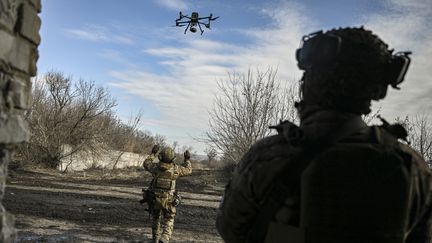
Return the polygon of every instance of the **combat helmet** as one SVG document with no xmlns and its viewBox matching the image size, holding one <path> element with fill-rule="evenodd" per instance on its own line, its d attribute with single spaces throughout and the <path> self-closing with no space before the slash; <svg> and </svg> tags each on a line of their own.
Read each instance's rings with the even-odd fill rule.
<svg viewBox="0 0 432 243">
<path fill-rule="evenodd" d="M 172 163 L 175 159 L 175 154 L 172 148 L 167 147 L 162 149 L 158 156 L 159 160 L 160 161 L 166 163 Z"/>
<path fill-rule="evenodd" d="M 409 52 L 400 52 L 393 54 L 393 50 L 389 49 L 387 44 L 371 31 L 361 28 L 345 28 L 333 29 L 325 32 L 318 31 L 303 37 L 301 46 L 296 53 L 296 58 L 300 69 L 305 71 L 302 78 L 300 87 L 301 99 L 297 106 L 301 110 L 302 106 L 307 105 L 362 114 L 370 113 L 371 100 L 380 100 L 386 96 L 388 86 L 399 89 L 398 85 L 403 81 L 410 63 Z"/>
</svg>

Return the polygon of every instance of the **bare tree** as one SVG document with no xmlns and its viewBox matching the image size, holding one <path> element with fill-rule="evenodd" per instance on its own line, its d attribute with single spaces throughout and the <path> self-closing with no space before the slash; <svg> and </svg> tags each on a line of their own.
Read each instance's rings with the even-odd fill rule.
<svg viewBox="0 0 432 243">
<path fill-rule="evenodd" d="M 207 147 L 204 151 L 205 152 L 207 157 L 208 163 L 210 163 L 217 157 L 217 153 L 216 149 L 215 149 L 211 147 Z"/>
<path fill-rule="evenodd" d="M 113 109 L 116 105 L 115 101 L 110 95 L 107 89 L 96 86 L 94 82 L 79 80 L 74 82 L 71 77 L 55 71 L 50 71 L 40 79 L 34 81 L 32 92 L 32 105 L 26 115 L 32 134 L 30 141 L 19 148 L 19 158 L 23 161 L 41 163 L 56 168 L 59 164 L 65 167 L 60 169 L 66 171 L 75 160 L 72 155 L 84 152 L 94 159 L 110 150 L 116 151 L 113 167 L 115 169 L 122 155 L 126 152 L 142 153 L 150 150 L 154 144 L 166 146 L 165 137 L 158 135 L 153 135 L 149 132 L 139 130 L 143 115 L 141 110 L 126 123 L 117 117 Z"/>
<path fill-rule="evenodd" d="M 156 135 L 152 135 L 149 131 L 142 131 L 138 130 L 136 136 L 136 140 L 135 147 L 133 151 L 134 153 L 145 154 L 149 153 L 152 147 L 156 144 L 161 145 L 159 146 L 164 147 L 166 143 L 165 139 L 166 138 L 162 136 L 157 134 Z"/>
<path fill-rule="evenodd" d="M 172 146 L 172 148 L 175 153 L 179 153 L 179 151 L 177 151 L 179 145 L 178 141 L 173 141 Z"/>
<path fill-rule="evenodd" d="M 402 123 L 408 131 L 408 140 L 413 148 L 417 151 L 430 163 L 432 160 L 432 124 L 429 118 L 429 115 L 425 114 L 420 114 L 410 119 L 407 115 L 404 119 L 398 118 L 396 120 Z"/>
<path fill-rule="evenodd" d="M 121 127 L 120 132 L 115 135 L 117 136 L 112 136 L 112 143 L 116 143 L 116 147 L 119 149 L 116 152 L 116 158 L 111 169 L 115 170 L 123 154 L 128 151 L 133 151 L 136 145 L 136 141 L 137 133 L 143 117 L 143 111 L 141 110 L 136 114 L 131 116 L 128 122 Z"/>
<path fill-rule="evenodd" d="M 67 77 L 63 73 L 51 71 L 46 74 L 43 78 L 35 83 L 33 90 L 33 100 L 31 109 L 27 115 L 32 134 L 32 136 L 29 143 L 20 150 L 27 160 L 43 163 L 55 168 L 60 162 L 62 158 L 69 156 L 79 151 L 85 150 L 90 151 L 95 149 L 101 141 L 104 133 L 103 127 L 99 118 L 105 114 L 110 113 L 112 108 L 116 105 L 115 100 L 111 98 L 107 90 L 97 86 L 92 82 L 80 80 L 73 86 L 71 77 Z M 64 150 L 64 145 L 68 145 L 69 150 Z"/>
<path fill-rule="evenodd" d="M 165 147 L 166 145 L 166 139 L 163 135 L 157 134 L 155 134 L 154 139 L 154 144 L 158 144 L 161 147 Z"/>
<path fill-rule="evenodd" d="M 277 70 L 270 68 L 264 71 L 257 70 L 254 74 L 250 68 L 246 74 L 228 73 L 228 79 L 218 82 L 219 94 L 216 95 L 213 108 L 209 112 L 210 117 L 209 124 L 209 131 L 206 132 L 205 139 L 208 144 L 223 152 L 223 157 L 233 162 L 237 162 L 241 157 L 250 147 L 254 143 L 258 140 L 270 134 L 269 125 L 273 125 L 284 119 L 297 120 L 297 114 L 294 109 L 295 89 L 293 86 L 282 86 L 280 81 L 276 78 Z"/>
</svg>

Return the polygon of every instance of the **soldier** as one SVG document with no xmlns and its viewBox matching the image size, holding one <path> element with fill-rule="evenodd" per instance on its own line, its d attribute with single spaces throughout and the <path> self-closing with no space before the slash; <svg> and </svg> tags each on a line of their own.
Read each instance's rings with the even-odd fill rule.
<svg viewBox="0 0 432 243">
<path fill-rule="evenodd" d="M 153 242 L 158 243 L 168 243 L 174 226 L 174 219 L 176 212 L 176 207 L 178 204 L 180 199 L 176 191 L 176 179 L 181 176 L 185 176 L 192 173 L 192 168 L 190 160 L 190 155 L 189 151 L 184 151 L 184 161 L 183 165 L 178 165 L 174 163 L 175 157 L 174 151 L 170 148 L 164 148 L 158 155 L 159 163 L 153 163 L 159 150 L 159 146 L 155 145 L 152 149 L 151 153 L 143 164 L 144 168 L 152 174 L 153 178 L 151 186 L 151 189 L 154 194 L 154 199 L 152 213 L 152 232 Z"/>
<path fill-rule="evenodd" d="M 431 231 L 431 192 L 432 184 L 431 174 L 423 158 L 403 141 L 408 134 L 400 124 L 391 125 L 383 120 L 383 126 L 367 126 L 360 117 L 370 112 L 371 100 L 380 100 L 386 96 L 388 86 L 399 89 L 398 85 L 403 81 L 410 62 L 409 52 L 394 54 L 383 41 L 370 31 L 362 27 L 333 29 L 326 32 L 317 32 L 303 37 L 303 43 L 296 53 L 299 68 L 304 71 L 300 84 L 300 101 L 295 104 L 301 118 L 299 127 L 288 121 L 273 127 L 279 134 L 262 139 L 253 146 L 239 162 L 225 191 L 217 217 L 217 228 L 225 242 L 247 242 L 338 243 L 346 242 L 369 243 L 429 243 Z"/>
</svg>

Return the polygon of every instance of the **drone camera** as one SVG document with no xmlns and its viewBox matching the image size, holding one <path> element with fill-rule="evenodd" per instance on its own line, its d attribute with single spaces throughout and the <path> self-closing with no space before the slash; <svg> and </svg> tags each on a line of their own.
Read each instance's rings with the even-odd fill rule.
<svg viewBox="0 0 432 243">
<path fill-rule="evenodd" d="M 194 27 L 191 27 L 190 30 L 193 34 L 194 33 L 198 30 Z"/>
</svg>

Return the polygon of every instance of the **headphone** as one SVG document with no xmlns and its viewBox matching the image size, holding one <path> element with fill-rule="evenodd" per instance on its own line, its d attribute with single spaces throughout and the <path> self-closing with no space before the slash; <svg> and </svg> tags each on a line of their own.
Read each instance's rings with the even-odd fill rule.
<svg viewBox="0 0 432 243">
<path fill-rule="evenodd" d="M 341 51 L 341 48 L 343 41 L 341 37 L 333 34 L 325 33 L 321 30 L 307 35 L 303 36 L 300 47 L 296 51 L 296 59 L 298 63 L 298 67 L 302 70 L 309 70 L 316 65 L 327 65 L 336 61 Z M 390 60 L 385 66 L 385 76 L 389 84 L 396 89 L 401 89 L 397 86 L 403 82 L 411 61 L 409 55 L 413 53 L 409 51 L 398 52 L 393 55 Z"/>
</svg>

